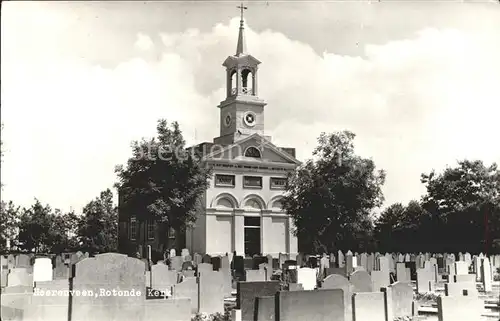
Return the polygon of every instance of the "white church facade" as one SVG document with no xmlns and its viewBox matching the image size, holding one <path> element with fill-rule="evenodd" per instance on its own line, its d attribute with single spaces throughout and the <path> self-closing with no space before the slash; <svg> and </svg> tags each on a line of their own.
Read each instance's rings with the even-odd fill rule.
<svg viewBox="0 0 500 321">
<path fill-rule="evenodd" d="M 202 198 L 202 205 L 195 227 L 186 232 L 186 246 L 191 252 L 204 253 L 212 255 L 222 255 L 230 252 L 250 256 L 257 254 L 277 256 L 281 253 L 297 254 L 298 250 L 298 242 L 293 233 L 293 222 L 290 216 L 282 210 L 281 202 L 287 174 L 295 169 L 300 163 L 295 157 L 295 150 L 291 148 L 279 148 L 272 143 L 271 137 L 264 135 L 264 108 L 267 104 L 258 97 L 258 69 L 260 62 L 246 51 L 243 18 L 240 25 L 236 54 L 227 58 L 223 63 L 227 75 L 226 98 L 218 106 L 220 113 L 220 136 L 215 138 L 212 143 L 202 143 L 193 148 L 203 155 L 202 161 L 212 169 L 212 175 L 209 186 Z"/>
</svg>

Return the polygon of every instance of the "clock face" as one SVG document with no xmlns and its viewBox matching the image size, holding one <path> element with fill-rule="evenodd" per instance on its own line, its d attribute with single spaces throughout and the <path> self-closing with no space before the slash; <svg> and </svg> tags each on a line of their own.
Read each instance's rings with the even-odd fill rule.
<svg viewBox="0 0 500 321">
<path fill-rule="evenodd" d="M 244 116 L 244 122 L 247 126 L 252 127 L 255 125 L 256 121 L 256 115 L 252 112 L 247 112 Z"/>
<path fill-rule="evenodd" d="M 224 123 L 226 127 L 229 127 L 231 125 L 232 119 L 230 114 L 227 114 L 224 120 Z"/>
</svg>

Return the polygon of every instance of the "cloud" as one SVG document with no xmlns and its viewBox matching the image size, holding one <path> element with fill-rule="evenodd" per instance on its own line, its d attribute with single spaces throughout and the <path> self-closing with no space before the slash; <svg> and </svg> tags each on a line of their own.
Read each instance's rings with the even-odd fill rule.
<svg viewBox="0 0 500 321">
<path fill-rule="evenodd" d="M 309 158 L 320 133 L 348 129 L 356 133 L 356 149 L 363 156 L 373 158 L 378 167 L 387 170 L 387 180 L 384 190 L 388 204 L 418 198 L 423 191 L 419 181 L 420 173 L 442 168 L 460 158 L 478 158 L 489 162 L 500 161 L 500 152 L 495 147 L 495 138 L 500 137 L 498 124 L 500 100 L 500 42 L 492 30 L 491 39 L 459 30 L 423 30 L 412 38 L 376 45 L 366 44 L 364 57 L 342 56 L 327 52 L 320 56 L 308 45 L 271 30 L 256 33 L 247 27 L 248 50 L 263 63 L 259 70 L 259 95 L 266 100 L 266 134 L 272 135 L 276 145 L 296 148 L 299 159 Z M 153 60 L 138 56 L 109 69 L 91 65 L 79 60 L 43 55 L 43 59 L 19 58 L 11 51 L 2 69 L 2 114 L 5 130 L 3 137 L 7 151 L 2 169 L 2 181 L 6 184 L 3 197 L 28 206 L 35 196 L 55 207 L 79 209 L 115 181 L 114 165 L 125 162 L 130 153 L 130 140 L 154 136 L 156 120 L 160 118 L 179 122 L 189 143 L 208 141 L 219 135 L 218 103 L 225 98 L 225 71 L 221 65 L 226 57 L 235 52 L 238 18 L 227 24 L 218 24 L 207 34 L 193 28 L 182 33 L 164 33 L 160 35 L 163 48 L 158 58 Z M 135 46 L 147 50 L 152 48 L 151 36 L 139 34 Z"/>
<path fill-rule="evenodd" d="M 135 47 L 143 51 L 147 51 L 153 48 L 154 44 L 151 38 L 147 35 L 141 34 L 143 33 L 138 33 L 137 37 L 137 41 L 135 43 Z"/>
</svg>

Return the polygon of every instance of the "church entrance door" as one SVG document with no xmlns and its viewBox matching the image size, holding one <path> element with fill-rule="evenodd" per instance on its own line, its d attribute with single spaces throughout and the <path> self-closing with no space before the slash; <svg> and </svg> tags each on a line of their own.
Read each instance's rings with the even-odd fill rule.
<svg viewBox="0 0 500 321">
<path fill-rule="evenodd" d="M 245 255 L 252 256 L 256 254 L 261 254 L 261 234 L 260 217 L 244 217 L 244 241 Z"/>
</svg>

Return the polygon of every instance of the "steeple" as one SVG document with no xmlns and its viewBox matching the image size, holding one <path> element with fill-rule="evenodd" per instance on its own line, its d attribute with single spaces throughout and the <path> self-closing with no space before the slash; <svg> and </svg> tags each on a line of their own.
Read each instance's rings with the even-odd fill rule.
<svg viewBox="0 0 500 321">
<path fill-rule="evenodd" d="M 244 26 L 243 11 L 248 8 L 242 5 L 237 7 L 241 12 L 241 16 L 238 40 L 236 50 L 236 54 L 227 57 L 223 64 L 226 69 L 226 98 L 219 105 L 221 115 L 220 136 L 214 139 L 214 143 L 219 144 L 231 144 L 243 138 L 256 133 L 263 136 L 264 135 L 264 107 L 267 103 L 258 97 L 258 67 L 261 62 L 246 51 L 246 45 L 244 35 Z M 269 140 L 268 136 L 264 136 Z"/>
<path fill-rule="evenodd" d="M 245 9 L 249 9 L 247 7 L 243 6 L 243 4 L 242 4 L 236 8 L 242 9 L 241 10 L 241 15 L 239 31 L 237 46 L 236 55 L 237 56 L 245 55 L 247 53 L 246 50 L 246 44 L 244 30 L 244 21 L 243 14 Z"/>
</svg>

